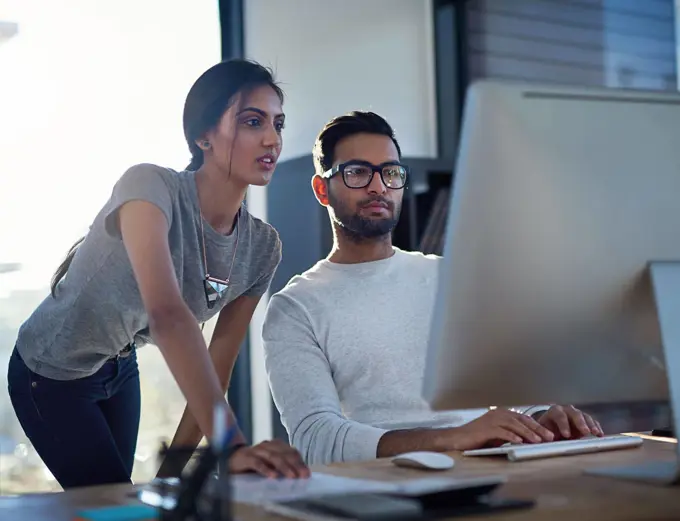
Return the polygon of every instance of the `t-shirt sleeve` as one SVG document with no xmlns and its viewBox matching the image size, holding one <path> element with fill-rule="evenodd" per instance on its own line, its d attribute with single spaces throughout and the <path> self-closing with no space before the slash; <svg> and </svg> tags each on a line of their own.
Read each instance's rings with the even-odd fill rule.
<svg viewBox="0 0 680 521">
<path fill-rule="evenodd" d="M 267 292 L 281 260 L 282 256 L 282 243 L 277 233 L 272 229 L 272 238 L 268 241 L 271 245 L 264 253 L 269 262 L 263 263 L 263 269 L 255 283 L 245 292 L 245 296 L 260 297 Z"/>
<path fill-rule="evenodd" d="M 121 238 L 118 220 L 118 211 L 125 203 L 135 200 L 141 200 L 149 202 L 158 207 L 164 213 L 170 227 L 172 220 L 172 193 L 171 188 L 166 179 L 167 171 L 161 167 L 150 164 L 139 164 L 128 169 L 114 186 L 108 209 L 105 216 L 105 228 L 108 234 L 117 238 Z"/>
</svg>

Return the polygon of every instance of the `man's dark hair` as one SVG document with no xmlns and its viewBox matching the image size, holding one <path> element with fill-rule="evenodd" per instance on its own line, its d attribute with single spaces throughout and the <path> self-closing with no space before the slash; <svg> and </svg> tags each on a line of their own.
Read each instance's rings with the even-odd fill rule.
<svg viewBox="0 0 680 521">
<path fill-rule="evenodd" d="M 358 111 L 353 111 L 347 114 L 334 118 L 328 122 L 317 136 L 313 150 L 313 157 L 316 173 L 321 174 L 331 168 L 334 158 L 335 149 L 339 141 L 350 136 L 361 133 L 383 135 L 391 138 L 397 149 L 399 155 L 401 158 L 401 150 L 392 128 L 384 118 L 372 112 Z"/>
</svg>

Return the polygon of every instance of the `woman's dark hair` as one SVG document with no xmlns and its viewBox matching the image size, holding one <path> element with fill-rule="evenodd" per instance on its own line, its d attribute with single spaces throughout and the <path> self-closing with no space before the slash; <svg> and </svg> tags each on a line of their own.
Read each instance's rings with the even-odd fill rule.
<svg viewBox="0 0 680 521">
<path fill-rule="evenodd" d="M 347 114 L 333 118 L 324 127 L 317 136 L 313 150 L 313 157 L 316 173 L 321 174 L 331 168 L 334 160 L 335 149 L 339 141 L 350 136 L 361 133 L 383 135 L 391 138 L 401 158 L 401 150 L 392 128 L 385 119 L 373 112 L 353 111 Z"/>
<path fill-rule="evenodd" d="M 195 143 L 218 124 L 222 116 L 235 100 L 237 95 L 246 95 L 255 88 L 265 85 L 271 86 L 283 103 L 284 94 L 276 83 L 270 70 L 253 61 L 237 59 L 232 59 L 220 63 L 212 67 L 202 74 L 194 84 L 188 93 L 184 107 L 183 119 L 184 133 L 192 158 L 186 170 L 197 170 L 203 163 L 203 150 Z"/>
<path fill-rule="evenodd" d="M 85 236 L 83 236 L 74 243 L 71 247 L 66 256 L 62 262 L 57 269 L 52 278 L 50 288 L 52 296 L 55 297 L 56 295 L 56 288 L 59 283 L 66 273 L 80 244 L 85 240 Z"/>
<path fill-rule="evenodd" d="M 245 96 L 254 89 L 268 84 L 276 93 L 282 102 L 284 97 L 283 91 L 275 82 L 272 71 L 253 61 L 240 59 L 232 59 L 218 63 L 206 71 L 195 81 L 188 94 L 184 105 L 183 116 L 184 133 L 191 155 L 191 160 L 186 170 L 196 170 L 203 165 L 203 152 L 196 142 L 217 125 L 225 112 L 236 99 L 237 95 Z M 51 295 L 56 296 L 56 287 L 66 274 L 78 248 L 86 237 L 82 237 L 71 248 L 53 276 L 51 283 Z"/>
</svg>

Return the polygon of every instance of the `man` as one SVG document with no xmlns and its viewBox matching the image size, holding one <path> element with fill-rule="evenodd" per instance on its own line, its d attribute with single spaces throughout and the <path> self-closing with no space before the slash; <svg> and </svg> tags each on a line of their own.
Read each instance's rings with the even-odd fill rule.
<svg viewBox="0 0 680 521">
<path fill-rule="evenodd" d="M 400 163 L 401 151 L 392 129 L 384 119 L 371 112 L 354 112 L 331 120 L 318 135 L 314 150 L 316 174 L 311 184 L 318 202 L 328 209 L 334 233 L 334 244 L 330 254 L 271 298 L 263 330 L 266 365 L 273 396 L 291 441 L 309 464 L 387 457 L 414 450 L 446 451 L 471 449 L 507 442 L 537 442 L 602 433 L 599 423 L 571 406 L 530 408 L 521 413 L 505 409 L 440 412 L 433 412 L 421 396 L 430 319 L 433 309 L 440 257 L 399 250 L 392 245 L 391 234 L 399 217 L 408 170 Z"/>
</svg>

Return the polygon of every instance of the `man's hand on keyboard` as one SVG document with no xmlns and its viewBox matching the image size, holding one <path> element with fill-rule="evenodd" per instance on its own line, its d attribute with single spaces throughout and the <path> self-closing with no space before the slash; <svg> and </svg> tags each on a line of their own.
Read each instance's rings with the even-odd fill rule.
<svg viewBox="0 0 680 521">
<path fill-rule="evenodd" d="M 589 415 L 570 405 L 563 406 L 559 405 L 554 405 L 547 411 L 543 413 L 538 419 L 538 423 L 552 432 L 555 437 L 555 441 L 562 439 L 576 439 L 588 436 L 595 436 L 602 437 L 604 434 L 600 424 L 593 418 Z"/>
<path fill-rule="evenodd" d="M 447 438 L 447 450 L 467 450 L 488 447 L 500 446 L 507 442 L 516 444 L 521 443 L 539 443 L 554 440 L 554 435 L 551 430 L 543 426 L 529 416 L 501 408 L 497 408 L 464 425 L 442 432 L 449 432 L 453 435 Z"/>
</svg>

